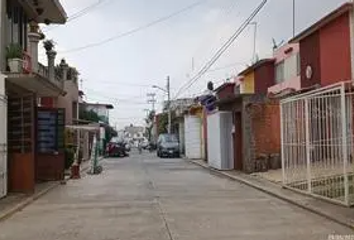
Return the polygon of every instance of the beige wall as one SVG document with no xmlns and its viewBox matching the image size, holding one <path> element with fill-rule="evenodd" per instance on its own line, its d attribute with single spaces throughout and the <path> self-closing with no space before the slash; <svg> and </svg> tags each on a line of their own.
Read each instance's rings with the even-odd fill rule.
<svg viewBox="0 0 354 240">
<path fill-rule="evenodd" d="M 66 124 L 69 125 L 73 124 L 73 102 L 78 102 L 79 98 L 78 91 L 79 91 L 78 86 L 77 84 L 70 80 L 66 80 L 64 84 L 64 89 L 67 94 L 64 96 L 60 96 L 58 99 L 58 108 L 65 108 L 66 110 Z"/>
</svg>

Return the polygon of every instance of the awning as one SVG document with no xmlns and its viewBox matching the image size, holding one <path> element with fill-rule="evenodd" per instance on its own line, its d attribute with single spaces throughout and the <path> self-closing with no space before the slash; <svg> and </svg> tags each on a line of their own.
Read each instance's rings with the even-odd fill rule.
<svg viewBox="0 0 354 240">
<path fill-rule="evenodd" d="M 37 1 L 19 0 L 20 4 L 22 4 L 22 5 L 28 14 L 29 16 L 34 18 L 36 22 L 41 23 L 47 23 L 62 24 L 66 23 L 67 17 L 67 15 L 63 7 L 59 1 L 60 0 L 51 0 Z"/>
</svg>

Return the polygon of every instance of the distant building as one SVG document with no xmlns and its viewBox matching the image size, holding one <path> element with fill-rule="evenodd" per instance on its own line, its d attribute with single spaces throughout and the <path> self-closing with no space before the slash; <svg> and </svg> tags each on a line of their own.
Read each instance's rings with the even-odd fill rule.
<svg viewBox="0 0 354 240">
<path fill-rule="evenodd" d="M 125 127 L 124 131 L 125 139 L 128 142 L 136 146 L 137 146 L 139 141 L 144 141 L 146 140 L 145 136 L 144 138 L 145 128 L 141 126 L 134 126 L 133 125 Z"/>
</svg>

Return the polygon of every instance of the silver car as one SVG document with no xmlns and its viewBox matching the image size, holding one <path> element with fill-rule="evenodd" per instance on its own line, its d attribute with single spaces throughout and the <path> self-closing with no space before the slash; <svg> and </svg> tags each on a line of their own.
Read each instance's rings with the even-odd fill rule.
<svg viewBox="0 0 354 240">
<path fill-rule="evenodd" d="M 179 144 L 177 136 L 173 134 L 161 134 L 160 136 L 159 134 L 157 145 L 157 156 L 160 157 L 175 157 L 179 158 L 180 156 Z"/>
</svg>

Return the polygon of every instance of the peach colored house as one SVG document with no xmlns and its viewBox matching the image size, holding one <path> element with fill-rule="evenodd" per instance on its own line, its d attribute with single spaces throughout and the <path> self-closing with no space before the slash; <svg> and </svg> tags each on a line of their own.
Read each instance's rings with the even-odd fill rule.
<svg viewBox="0 0 354 240">
<path fill-rule="evenodd" d="M 67 94 L 64 96 L 59 96 L 57 102 L 57 107 L 59 108 L 63 108 L 66 110 L 65 123 L 67 125 L 71 125 L 75 123 L 79 118 L 79 93 L 78 80 L 78 76 L 79 75 L 70 73 L 70 71 L 74 68 L 71 68 L 67 66 L 64 75 L 63 79 L 65 80 L 64 83 L 64 90 Z"/>
</svg>

